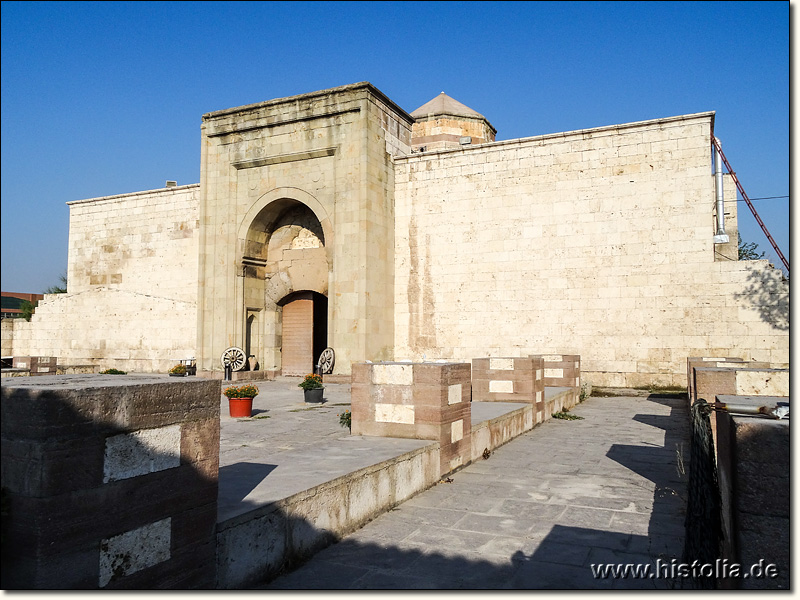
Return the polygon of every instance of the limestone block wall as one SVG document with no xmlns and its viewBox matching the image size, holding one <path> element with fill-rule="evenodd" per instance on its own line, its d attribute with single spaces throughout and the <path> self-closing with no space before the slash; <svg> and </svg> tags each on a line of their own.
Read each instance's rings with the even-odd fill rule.
<svg viewBox="0 0 800 600">
<path fill-rule="evenodd" d="M 196 344 L 196 307 L 198 256 L 198 208 L 199 184 L 70 202 L 70 222 L 68 268 L 68 294 L 48 294 L 40 301 L 30 322 L 19 320 L 3 326 L 3 351 L 16 356 L 55 356 L 59 365 L 90 364 L 141 372 L 167 371 L 178 359 L 194 357 Z"/>
<path fill-rule="evenodd" d="M 10 354 L 16 356 L 55 356 L 59 365 L 96 365 L 103 368 L 116 368 L 131 372 L 165 372 L 179 360 L 195 357 L 196 303 L 163 298 L 105 287 L 96 287 L 79 293 L 45 295 L 29 322 L 16 318 L 9 330 L 3 329 L 3 335 L 10 337 Z"/>
<path fill-rule="evenodd" d="M 388 363 L 357 363 L 352 366 L 351 414 L 352 424 L 351 434 L 434 440 L 440 442 L 440 476 L 471 462 L 471 398 L 470 365 L 462 363 Z"/>
<path fill-rule="evenodd" d="M 70 220 L 68 262 L 68 293 L 80 293 L 99 286 L 187 302 L 196 302 L 198 234 L 199 183 L 176 187 L 69 202 Z"/>
<path fill-rule="evenodd" d="M 13 356 L 13 331 L 14 327 L 13 322 L 16 319 L 2 319 L 0 322 L 0 356 L 4 357 Z"/>
<path fill-rule="evenodd" d="M 714 181 L 710 147 L 713 113 L 700 114 L 485 144 L 477 148 L 423 153 L 395 159 L 396 202 L 395 265 L 395 357 L 462 360 L 475 356 L 521 356 L 559 352 L 582 355 L 584 378 L 596 385 L 631 386 L 651 384 L 684 385 L 686 356 L 742 355 L 755 360 L 788 362 L 788 284 L 764 261 L 726 261 L 713 244 Z M 735 239 L 735 190 L 726 176 L 727 233 Z"/>
<path fill-rule="evenodd" d="M 170 381 L 153 377 L 64 375 L 2 380 L 2 487 L 8 495 L 8 518 L 4 514 L 2 576 L 5 589 L 180 589 L 214 587 L 219 439 L 219 382 L 195 380 Z"/>
<path fill-rule="evenodd" d="M 281 314 L 277 302 L 292 292 L 306 290 L 300 270 L 283 269 L 270 272 L 262 284 L 241 281 L 246 257 L 260 237 L 268 237 L 275 222 L 286 209 L 302 204 L 317 218 L 324 241 L 327 280 L 324 289 L 312 289 L 328 297 L 328 345 L 336 349 L 336 374 L 348 374 L 351 361 L 391 359 L 393 344 L 393 280 L 394 188 L 391 153 L 409 152 L 411 118 L 371 85 L 363 83 L 211 113 L 204 115 L 201 167 L 201 235 L 198 328 L 198 367 L 202 370 L 220 369 L 218 357 L 227 346 L 243 344 L 245 310 L 260 314 L 258 338 L 265 341 L 258 360 L 266 370 L 281 368 Z"/>
</svg>

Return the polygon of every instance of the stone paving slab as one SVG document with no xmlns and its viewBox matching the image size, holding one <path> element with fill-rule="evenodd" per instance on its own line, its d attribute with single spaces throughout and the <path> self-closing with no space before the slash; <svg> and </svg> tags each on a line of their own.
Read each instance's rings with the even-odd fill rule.
<svg viewBox="0 0 800 600">
<path fill-rule="evenodd" d="M 591 398 L 571 411 L 584 420 L 550 420 L 494 451 L 488 460 L 480 460 L 411 499 L 313 557 L 306 565 L 263 586 L 267 589 L 651 589 L 681 587 L 679 582 L 662 579 L 594 579 L 590 565 L 600 563 L 647 563 L 681 557 L 687 478 L 679 469 L 679 454 L 688 465 L 688 419 L 685 400 L 660 397 Z"/>
</svg>

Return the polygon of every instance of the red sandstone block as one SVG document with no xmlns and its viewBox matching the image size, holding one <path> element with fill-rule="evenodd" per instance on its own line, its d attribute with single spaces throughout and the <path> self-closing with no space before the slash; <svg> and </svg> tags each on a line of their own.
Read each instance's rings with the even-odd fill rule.
<svg viewBox="0 0 800 600">
<path fill-rule="evenodd" d="M 413 365 L 413 380 L 415 385 L 422 384 L 435 384 L 442 385 L 443 381 L 443 364 L 435 363 L 426 363 L 420 364 L 418 363 Z"/>
<path fill-rule="evenodd" d="M 366 363 L 353 363 L 351 366 L 351 372 L 352 384 L 371 384 L 372 368 L 372 364 Z"/>
</svg>

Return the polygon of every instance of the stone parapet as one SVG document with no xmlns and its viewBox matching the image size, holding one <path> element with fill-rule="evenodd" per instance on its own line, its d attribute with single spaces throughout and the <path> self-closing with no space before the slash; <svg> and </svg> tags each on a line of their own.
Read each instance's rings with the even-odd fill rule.
<svg viewBox="0 0 800 600">
<path fill-rule="evenodd" d="M 470 365 L 466 363 L 387 363 L 357 363 L 352 366 L 351 410 L 352 434 L 434 440 L 440 442 L 440 472 L 444 475 L 470 462 L 471 442 L 471 390 Z"/>
<path fill-rule="evenodd" d="M 739 367 L 695 367 L 695 385 L 692 403 L 701 397 L 708 402 L 713 402 L 715 397 L 720 394 L 746 396 L 789 396 L 789 369 L 779 368 L 757 367 L 750 363 L 743 363 Z"/>
<path fill-rule="evenodd" d="M 694 368 L 698 367 L 723 367 L 741 365 L 745 360 L 735 357 L 689 357 L 687 360 L 687 385 L 688 395 L 690 402 L 694 402 L 695 378 Z"/>
<path fill-rule="evenodd" d="M 533 355 L 532 358 L 540 357 L 543 361 L 544 373 L 544 387 L 575 387 L 580 388 L 581 383 L 580 378 L 580 355 L 571 355 L 550 354 L 546 355 Z"/>
<path fill-rule="evenodd" d="M 57 358 L 50 356 L 15 356 L 13 359 L 13 368 L 18 369 L 28 369 L 31 376 L 52 375 L 57 374 Z"/>
<path fill-rule="evenodd" d="M 687 387 L 690 404 L 697 400 L 697 377 L 695 369 L 748 369 L 755 368 L 760 369 L 767 368 L 771 368 L 771 363 L 760 361 L 746 361 L 740 358 L 727 357 L 719 358 L 695 357 L 691 357 L 687 359 Z M 701 378 L 708 382 L 708 373 L 702 373 Z M 705 393 L 709 394 L 712 390 L 705 389 Z M 722 380 L 725 380 L 725 376 L 722 376 Z"/>
<path fill-rule="evenodd" d="M 215 545 L 219 452 L 219 382 L 187 379 L 176 382 L 163 377 L 129 376 L 66 375 L 2 380 L 2 482 L 8 501 L 8 518 L 4 516 L 2 576 L 5 589 L 85 589 L 206 588 L 214 585 Z"/>
<path fill-rule="evenodd" d="M 765 417 L 731 414 L 719 412 L 716 438 L 718 449 L 718 473 L 721 503 L 723 537 L 722 558 L 742 565 L 745 570 L 763 561 L 762 567 L 774 565 L 774 576 L 724 579 L 720 582 L 722 588 L 761 589 L 790 589 L 790 470 L 789 466 L 790 446 L 790 428 L 788 420 L 775 420 Z M 764 400 L 730 396 L 718 396 L 718 400 L 730 404 L 760 404 Z M 775 402 L 783 398 L 770 398 Z"/>
<path fill-rule="evenodd" d="M 523 402 L 535 405 L 536 422 L 541 422 L 544 417 L 544 371 L 543 362 L 540 357 L 507 357 L 505 358 L 477 358 L 472 360 L 472 400 L 478 402 Z"/>
</svg>

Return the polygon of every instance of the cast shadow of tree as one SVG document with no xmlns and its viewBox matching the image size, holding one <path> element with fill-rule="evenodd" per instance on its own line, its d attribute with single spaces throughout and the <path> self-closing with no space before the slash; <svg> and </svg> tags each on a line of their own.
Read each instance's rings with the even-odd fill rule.
<svg viewBox="0 0 800 600">
<path fill-rule="evenodd" d="M 769 324 L 776 329 L 783 331 L 789 331 L 789 283 L 782 275 L 779 270 L 772 268 L 765 268 L 752 271 L 747 278 L 748 283 L 743 292 L 735 293 L 734 297 L 748 307 L 757 311 L 763 321 Z"/>
</svg>

